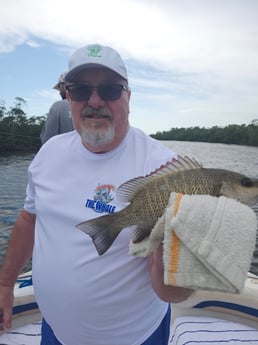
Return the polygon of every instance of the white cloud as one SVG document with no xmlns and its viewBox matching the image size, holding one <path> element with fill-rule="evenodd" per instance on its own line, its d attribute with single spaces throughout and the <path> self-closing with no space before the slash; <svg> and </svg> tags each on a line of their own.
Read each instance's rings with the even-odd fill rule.
<svg viewBox="0 0 258 345">
<path fill-rule="evenodd" d="M 30 39 L 29 39 L 25 41 L 26 44 L 31 47 L 36 48 L 40 47 L 40 44 L 35 41 L 34 41 Z"/>
<path fill-rule="evenodd" d="M 43 98 L 52 99 L 54 101 L 60 100 L 60 98 L 59 94 L 56 90 L 48 89 L 42 89 L 40 90 L 36 90 L 35 92 L 35 96 L 39 96 Z"/>
<path fill-rule="evenodd" d="M 249 118 L 246 114 L 257 112 L 258 104 L 257 94 L 258 90 L 258 23 L 257 19 L 258 7 L 258 0 L 108 0 L 96 0 L 88 3 L 83 0 L 74 0 L 70 2 L 46 0 L 42 1 L 28 0 L 0 0 L 0 53 L 10 52 L 23 43 L 35 48 L 39 45 L 38 40 L 44 40 L 69 51 L 88 42 L 98 42 L 110 45 L 117 49 L 126 60 L 129 71 L 130 83 L 133 88 L 132 105 L 134 112 L 141 114 L 142 122 L 148 120 L 149 126 L 160 130 L 165 127 L 155 115 L 156 111 L 166 118 L 166 126 L 177 124 L 226 124 L 235 120 L 241 123 L 244 117 L 248 123 Z M 59 96 L 51 92 L 48 96 L 42 90 L 38 94 L 42 97 L 52 99 Z M 140 123 L 139 117 L 132 115 L 132 121 Z"/>
<path fill-rule="evenodd" d="M 258 24 L 256 15 L 258 8 L 258 3 L 252 0 L 188 0 L 160 1 L 112 0 L 96 0 L 86 4 L 84 0 L 75 0 L 67 5 L 59 0 L 55 1 L 47 0 L 41 2 L 32 0 L 12 0 L 1 6 L 1 15 L 0 34 L 1 42 L 0 51 L 9 51 L 22 42 L 36 44 L 35 37 L 72 48 L 94 41 L 110 44 L 119 50 L 124 57 L 142 61 L 171 70 L 175 69 L 185 72 L 190 70 L 206 72 L 211 70 L 231 75 L 237 67 L 240 73 L 250 73 L 254 69 L 258 71 L 257 57 L 258 51 L 256 40 L 258 33 Z"/>
</svg>

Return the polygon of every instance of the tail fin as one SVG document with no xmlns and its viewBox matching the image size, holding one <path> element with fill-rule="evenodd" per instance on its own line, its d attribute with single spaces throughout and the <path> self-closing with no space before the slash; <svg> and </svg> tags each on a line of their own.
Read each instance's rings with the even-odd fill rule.
<svg viewBox="0 0 258 345">
<path fill-rule="evenodd" d="M 112 216 L 111 214 L 83 222 L 75 226 L 87 234 L 91 237 L 94 244 L 99 255 L 104 254 L 110 247 L 122 229 L 115 229 L 115 222 L 110 221 Z"/>
</svg>

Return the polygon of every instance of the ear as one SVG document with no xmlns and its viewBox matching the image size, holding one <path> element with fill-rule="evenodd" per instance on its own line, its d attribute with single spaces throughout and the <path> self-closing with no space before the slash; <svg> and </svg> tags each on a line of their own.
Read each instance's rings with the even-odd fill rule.
<svg viewBox="0 0 258 345">
<path fill-rule="evenodd" d="M 69 102 L 70 104 L 71 100 L 68 90 L 66 90 L 66 98 Z"/>
<path fill-rule="evenodd" d="M 128 94 L 128 100 L 130 100 L 131 94 L 131 89 L 129 88 L 127 92 Z"/>
</svg>

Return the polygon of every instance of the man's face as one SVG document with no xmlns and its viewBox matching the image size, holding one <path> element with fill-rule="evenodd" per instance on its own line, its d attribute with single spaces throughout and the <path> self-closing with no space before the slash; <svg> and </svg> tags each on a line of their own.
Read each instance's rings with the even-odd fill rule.
<svg viewBox="0 0 258 345">
<path fill-rule="evenodd" d="M 62 99 L 66 99 L 66 90 L 65 83 L 59 83 L 59 92 Z"/>
<path fill-rule="evenodd" d="M 91 94 L 88 98 L 88 100 L 79 100 L 81 101 L 72 100 L 73 96 L 71 91 L 71 95 L 67 91 L 67 99 L 69 100 L 75 129 L 80 135 L 83 143 L 90 151 L 98 153 L 109 151 L 118 146 L 125 136 L 128 130 L 129 124 L 128 120 L 129 112 L 129 108 L 130 90 L 121 90 L 121 96 L 115 100 L 103 100 L 99 94 L 96 88 L 101 85 L 112 84 L 117 84 L 127 86 L 127 82 L 120 77 L 114 72 L 106 68 L 89 68 L 91 69 L 86 69 L 76 75 L 75 76 L 71 84 L 75 85 L 87 85 L 93 87 Z"/>
</svg>

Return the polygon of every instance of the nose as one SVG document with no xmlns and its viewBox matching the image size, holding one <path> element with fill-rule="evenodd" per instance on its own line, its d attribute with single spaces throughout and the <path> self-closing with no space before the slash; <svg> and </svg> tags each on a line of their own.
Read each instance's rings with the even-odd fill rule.
<svg viewBox="0 0 258 345">
<path fill-rule="evenodd" d="M 88 105 L 92 107 L 100 107 L 105 105 L 105 101 L 103 100 L 102 100 L 97 91 L 97 89 L 92 89 L 92 92 L 90 97 L 88 101 Z"/>
</svg>

